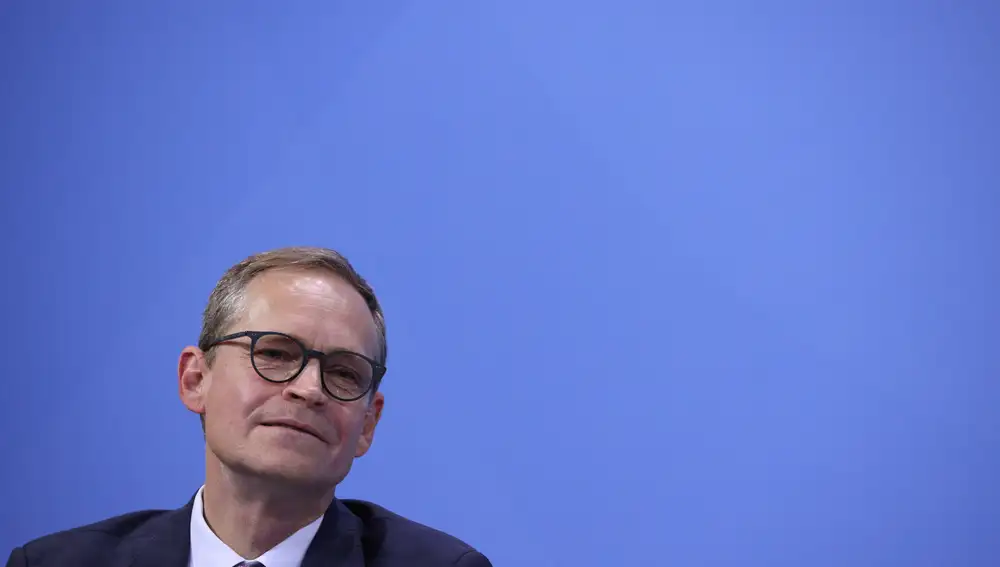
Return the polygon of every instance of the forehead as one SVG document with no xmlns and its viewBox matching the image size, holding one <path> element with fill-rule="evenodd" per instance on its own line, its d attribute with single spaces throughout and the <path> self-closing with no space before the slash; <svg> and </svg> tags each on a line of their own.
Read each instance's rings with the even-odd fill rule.
<svg viewBox="0 0 1000 567">
<path fill-rule="evenodd" d="M 235 330 L 280 331 L 298 337 L 314 348 L 324 350 L 332 348 L 348 348 L 375 358 L 378 332 L 369 309 L 362 296 L 347 281 L 328 271 L 295 269 L 274 269 L 260 274 L 247 286 L 244 296 L 243 309 Z"/>
</svg>

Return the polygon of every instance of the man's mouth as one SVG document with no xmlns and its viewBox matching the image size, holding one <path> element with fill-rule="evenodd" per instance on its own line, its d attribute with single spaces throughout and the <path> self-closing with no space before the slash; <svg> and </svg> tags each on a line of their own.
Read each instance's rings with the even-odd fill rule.
<svg viewBox="0 0 1000 567">
<path fill-rule="evenodd" d="M 268 427 L 280 427 L 307 434 L 313 437 L 325 442 L 318 432 L 306 425 L 290 420 L 272 420 L 261 424 Z"/>
</svg>

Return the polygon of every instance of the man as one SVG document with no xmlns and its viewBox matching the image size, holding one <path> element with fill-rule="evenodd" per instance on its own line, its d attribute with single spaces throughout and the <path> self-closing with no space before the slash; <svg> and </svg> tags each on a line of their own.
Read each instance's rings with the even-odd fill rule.
<svg viewBox="0 0 1000 567">
<path fill-rule="evenodd" d="M 271 567 L 396 567 L 490 567 L 490 563 L 482 554 L 456 538 L 404 518 L 366 501 L 336 499 L 334 490 L 350 471 L 353 460 L 369 451 L 385 402 L 378 388 L 385 371 L 387 349 L 383 313 L 371 288 L 342 255 L 332 250 L 300 247 L 275 250 L 248 258 L 226 271 L 209 298 L 198 346 L 183 348 L 178 365 L 179 394 L 184 406 L 201 417 L 206 444 L 206 480 L 186 506 L 172 511 L 152 510 L 136 512 L 39 538 L 13 550 L 7 567 L 230 567 L 248 565 Z"/>
</svg>

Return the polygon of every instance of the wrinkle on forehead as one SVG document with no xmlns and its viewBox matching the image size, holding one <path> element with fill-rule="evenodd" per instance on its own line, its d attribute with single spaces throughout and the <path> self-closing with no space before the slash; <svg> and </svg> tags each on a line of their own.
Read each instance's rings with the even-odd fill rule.
<svg viewBox="0 0 1000 567">
<path fill-rule="evenodd" d="M 247 287 L 245 297 L 245 313 L 248 319 L 255 319 L 268 312 L 280 308 L 282 303 L 289 303 L 299 300 L 314 304 L 317 309 L 326 310 L 346 311 L 349 307 L 350 302 L 343 292 L 329 278 L 307 272 L 284 273 L 268 272 L 253 280 Z"/>
<path fill-rule="evenodd" d="M 276 330 L 289 333 L 313 344 L 313 348 L 343 347 L 361 351 L 373 358 L 377 357 L 378 333 L 369 309 L 363 298 L 350 284 L 335 275 L 303 270 L 274 270 L 257 277 L 247 286 L 242 320 L 247 324 L 277 326 L 281 328 L 257 329 L 251 330 Z"/>
<path fill-rule="evenodd" d="M 350 286 L 338 278 L 335 284 L 331 276 L 325 277 L 315 273 L 307 272 L 301 272 L 297 277 L 289 279 L 286 284 L 289 291 L 307 295 L 321 295 L 325 297 L 333 295 L 343 301 L 347 300 L 336 292 L 338 287 L 342 288 Z"/>
</svg>

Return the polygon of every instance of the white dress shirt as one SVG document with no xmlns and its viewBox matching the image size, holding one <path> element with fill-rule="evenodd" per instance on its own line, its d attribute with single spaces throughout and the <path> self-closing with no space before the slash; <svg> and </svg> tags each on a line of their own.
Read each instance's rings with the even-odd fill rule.
<svg viewBox="0 0 1000 567">
<path fill-rule="evenodd" d="M 218 538 L 208 525 L 203 512 L 203 486 L 195 496 L 190 525 L 190 553 L 188 567 L 232 567 L 247 559 L 240 556 Z M 323 516 L 302 528 L 259 557 L 254 559 L 267 567 L 300 567 L 306 552 L 318 530 Z"/>
</svg>

